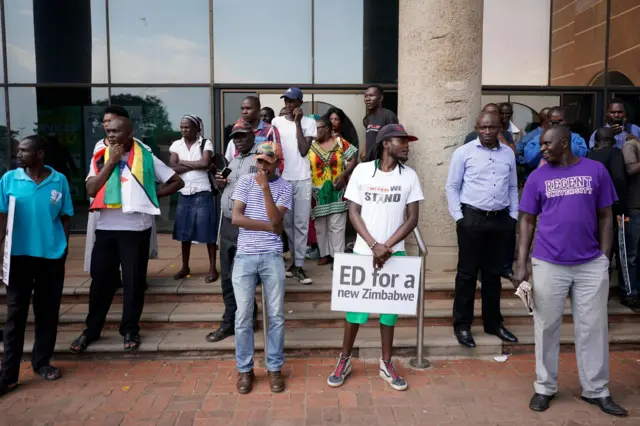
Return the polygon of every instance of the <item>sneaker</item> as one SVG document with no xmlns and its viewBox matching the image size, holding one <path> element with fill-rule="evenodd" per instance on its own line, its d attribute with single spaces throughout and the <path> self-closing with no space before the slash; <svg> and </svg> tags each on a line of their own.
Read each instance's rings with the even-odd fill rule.
<svg viewBox="0 0 640 426">
<path fill-rule="evenodd" d="M 391 362 L 384 361 L 380 358 L 380 371 L 379 373 L 380 377 L 389 383 L 393 389 L 400 391 L 407 390 L 408 386 L 407 382 L 400 376 L 398 374 Z"/>
<path fill-rule="evenodd" d="M 327 382 L 329 386 L 334 388 L 342 386 L 346 378 L 352 371 L 352 365 L 350 357 L 344 357 L 341 353 L 338 362 L 334 371 L 328 378 Z"/>
<path fill-rule="evenodd" d="M 306 259 L 315 260 L 320 258 L 320 252 L 318 248 L 316 247 L 308 247 L 305 256 Z"/>
<path fill-rule="evenodd" d="M 306 285 L 311 285 L 312 283 L 312 279 L 308 277 L 303 269 L 304 268 L 298 267 L 293 272 L 293 277 L 298 280 L 301 284 Z"/>
<path fill-rule="evenodd" d="M 297 268 L 292 264 L 288 270 L 286 272 L 286 277 L 289 278 L 293 277 L 294 276 L 294 272 Z"/>
</svg>

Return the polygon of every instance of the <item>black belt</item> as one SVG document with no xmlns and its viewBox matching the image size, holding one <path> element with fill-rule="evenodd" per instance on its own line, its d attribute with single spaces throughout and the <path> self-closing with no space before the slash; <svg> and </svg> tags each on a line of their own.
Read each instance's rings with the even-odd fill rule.
<svg viewBox="0 0 640 426">
<path fill-rule="evenodd" d="M 471 210 L 485 216 L 496 216 L 504 214 L 508 214 L 509 212 L 508 208 L 502 209 L 503 210 L 490 211 L 486 211 L 467 204 L 462 204 L 462 208 Z"/>
</svg>

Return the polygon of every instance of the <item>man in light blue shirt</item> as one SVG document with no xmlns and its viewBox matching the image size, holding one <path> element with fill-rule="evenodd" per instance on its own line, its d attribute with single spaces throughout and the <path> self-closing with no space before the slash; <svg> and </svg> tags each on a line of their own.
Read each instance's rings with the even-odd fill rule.
<svg viewBox="0 0 640 426">
<path fill-rule="evenodd" d="M 545 107 L 539 111 L 539 115 L 540 125 L 535 129 L 526 134 L 526 135 L 516 146 L 517 160 L 518 164 L 525 164 L 524 154 L 526 145 L 532 140 L 540 137 L 544 129 L 547 125 L 548 120 L 548 116 L 550 109 L 549 107 Z"/>
<path fill-rule="evenodd" d="M 624 101 L 620 99 L 614 99 L 608 104 L 607 119 L 606 127 L 611 127 L 614 134 L 615 146 L 621 149 L 625 143 L 628 135 L 631 134 L 640 139 L 640 127 L 627 121 L 625 106 Z M 589 142 L 589 149 L 593 149 L 595 145 L 595 131 L 591 136 Z"/>
<path fill-rule="evenodd" d="M 540 151 L 540 135 L 528 141 L 524 149 L 524 159 L 526 164 L 535 169 L 539 166 L 542 159 L 542 155 Z M 561 125 L 568 126 L 566 118 L 566 113 L 563 107 L 558 106 L 549 109 L 547 127 L 551 125 Z M 571 146 L 573 154 L 578 157 L 585 157 L 587 152 L 587 147 L 583 138 L 578 134 L 571 132 Z"/>
<path fill-rule="evenodd" d="M 32 358 L 32 369 L 46 380 L 55 380 L 61 377 L 60 370 L 50 365 L 56 341 L 59 312 L 65 273 L 65 264 L 69 234 L 69 217 L 74 214 L 68 182 L 64 175 L 45 165 L 47 141 L 40 136 L 34 135 L 26 138 L 19 143 L 17 155 L 18 168 L 6 173 L 0 181 L 0 229 L 6 230 L 12 196 L 15 200 L 12 231 L 9 276 L 4 276 L 3 280 L 7 285 L 7 313 L 4 337 L 4 352 L 0 374 L 0 396 L 14 390 L 17 384 L 23 351 L 25 328 L 32 292 L 36 334 Z M 5 232 L 0 236 L 0 248 L 5 246 Z"/>
<path fill-rule="evenodd" d="M 511 148 L 499 142 L 497 133 L 501 130 L 500 117 L 496 114 L 481 112 L 476 123 L 477 139 L 458 148 L 452 156 L 446 188 L 449 210 L 456 224 L 459 252 L 453 311 L 455 336 L 460 344 L 471 348 L 475 347 L 475 341 L 471 335 L 470 328 L 474 315 L 475 292 L 478 273 L 482 272 L 482 314 L 485 332 L 495 335 L 504 341 L 512 343 L 517 342 L 517 338 L 504 328 L 500 307 L 501 284 L 500 275 L 506 259 L 513 254 L 515 247 L 515 228 L 518 216 L 518 202 L 517 179 L 515 155 Z"/>
</svg>

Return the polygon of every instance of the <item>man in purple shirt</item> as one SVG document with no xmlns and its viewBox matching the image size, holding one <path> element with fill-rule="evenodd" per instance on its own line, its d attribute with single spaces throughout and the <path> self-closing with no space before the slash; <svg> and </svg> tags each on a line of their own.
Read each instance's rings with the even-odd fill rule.
<svg viewBox="0 0 640 426">
<path fill-rule="evenodd" d="M 552 126 L 541 135 L 540 149 L 546 163 L 531 174 L 525 185 L 519 207 L 521 212 L 517 267 L 514 282 L 516 286 L 528 278 L 527 261 L 537 218 L 538 228 L 532 256 L 536 370 L 535 393 L 530 402 L 530 408 L 535 411 L 546 411 L 557 390 L 558 369 L 560 342 L 560 330 L 566 299 L 570 295 L 575 331 L 575 347 L 583 400 L 600 408 L 603 412 L 617 416 L 627 416 L 627 411 L 612 401 L 608 387 L 609 377 L 609 360 L 607 310 L 609 283 L 608 267 L 612 243 L 612 205 L 617 199 L 613 183 L 605 167 L 599 162 L 575 156 L 571 149 L 571 133 L 566 126 Z"/>
</svg>

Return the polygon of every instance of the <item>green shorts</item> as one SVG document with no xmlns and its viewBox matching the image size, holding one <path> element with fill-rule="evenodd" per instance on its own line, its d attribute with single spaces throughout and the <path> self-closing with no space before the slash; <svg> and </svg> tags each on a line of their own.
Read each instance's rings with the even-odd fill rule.
<svg viewBox="0 0 640 426">
<path fill-rule="evenodd" d="M 367 323 L 370 313 L 352 312 L 346 312 L 346 321 L 353 324 L 363 324 Z M 387 326 L 392 327 L 396 324 L 398 316 L 397 314 L 381 314 L 379 320 L 381 324 Z M 394 252 L 392 256 L 406 256 L 406 253 L 403 251 L 397 251 L 399 252 Z"/>
</svg>

